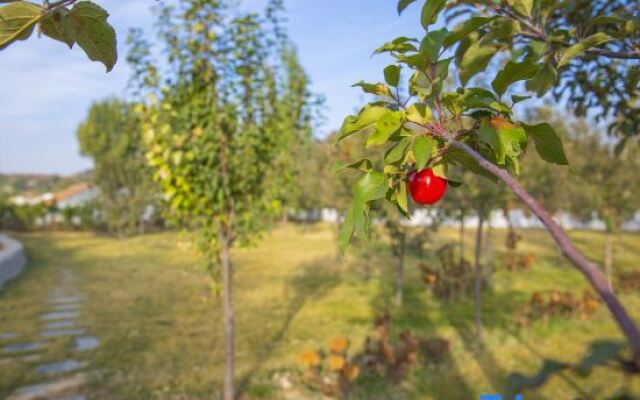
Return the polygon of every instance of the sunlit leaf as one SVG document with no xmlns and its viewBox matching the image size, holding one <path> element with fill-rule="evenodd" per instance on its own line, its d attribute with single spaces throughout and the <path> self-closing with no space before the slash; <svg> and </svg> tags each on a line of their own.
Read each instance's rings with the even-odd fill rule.
<svg viewBox="0 0 640 400">
<path fill-rule="evenodd" d="M 417 42 L 417 40 L 412 38 L 403 37 L 399 37 L 391 41 L 386 43 L 382 45 L 382 46 L 375 50 L 374 54 L 378 54 L 387 52 L 396 53 L 405 53 L 411 51 L 418 51 L 418 49 L 413 43 Z"/>
<path fill-rule="evenodd" d="M 377 83 L 373 84 L 362 81 L 353 85 L 353 87 L 360 87 L 366 93 L 387 97 L 391 96 L 391 92 L 388 86 L 381 83 Z"/>
<path fill-rule="evenodd" d="M 367 146 L 382 145 L 386 143 L 392 135 L 400 129 L 404 122 L 402 113 L 398 112 L 392 112 L 390 111 L 382 116 L 376 123 L 376 128 L 366 142 Z"/>
<path fill-rule="evenodd" d="M 33 32 L 35 26 L 42 16 L 42 8 L 33 3 L 21 1 L 16 1 L 0 7 L 0 50 L 2 50 L 14 42 L 20 40 L 25 40 L 29 38 Z"/>
<path fill-rule="evenodd" d="M 349 116 L 345 119 L 341 128 L 341 134 L 337 140 L 340 140 L 375 124 L 382 116 L 391 111 L 383 106 L 375 104 L 371 104 L 364 107 L 358 115 Z"/>
<path fill-rule="evenodd" d="M 414 103 L 407 109 L 406 116 L 406 120 L 414 122 L 423 125 L 432 119 L 432 113 L 430 108 L 426 104 L 422 103 Z"/>
<path fill-rule="evenodd" d="M 613 39 L 610 36 L 603 32 L 598 32 L 584 39 L 564 50 L 560 59 L 558 63 L 558 68 L 559 68 L 567 64 L 574 58 L 578 56 L 589 49 L 601 45 Z"/>
</svg>

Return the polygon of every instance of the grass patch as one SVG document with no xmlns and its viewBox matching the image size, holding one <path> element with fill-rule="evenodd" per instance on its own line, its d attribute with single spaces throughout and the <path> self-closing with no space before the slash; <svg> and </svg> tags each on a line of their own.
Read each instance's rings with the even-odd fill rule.
<svg viewBox="0 0 640 400">
<path fill-rule="evenodd" d="M 525 230 L 520 250 L 535 254 L 536 262 L 532 270 L 513 273 L 501 270 L 498 260 L 493 292 L 485 293 L 483 311 L 487 332 L 481 342 L 472 337 L 471 301 L 446 304 L 429 297 L 419 279 L 418 259 L 408 257 L 406 304 L 401 310 L 393 310 L 392 260 L 382 252 L 373 257 L 370 279 L 364 279 L 360 261 L 350 256 L 337 261 L 334 229 L 325 225 L 304 226 L 284 225 L 265 235 L 256 247 L 234 250 L 238 382 L 246 399 L 283 399 L 271 376 L 276 372 L 296 368 L 296 358 L 303 349 L 325 347 L 331 336 L 346 335 L 358 348 L 371 331 L 372 320 L 378 311 L 391 308 L 396 332 L 409 328 L 422 335 L 441 335 L 452 341 L 452 354 L 442 365 L 421 366 L 398 388 L 368 377 L 353 397 L 367 399 L 405 398 L 418 399 L 473 399 L 484 393 L 502 392 L 509 372 L 532 372 L 541 365 L 543 356 L 570 361 L 583 354 L 589 341 L 600 338 L 623 338 L 604 308 L 590 320 L 553 320 L 516 333 L 510 318 L 514 302 L 528 298 L 533 291 L 551 289 L 581 291 L 586 285 L 583 278 L 561 258 L 545 231 Z M 69 269 L 75 272 L 86 298 L 80 322 L 103 341 L 100 347 L 84 356 L 97 374 L 91 386 L 91 399 L 191 399 L 214 398 L 218 395 L 223 371 L 221 307 L 197 254 L 188 242 L 175 233 L 154 234 L 120 241 L 92 234 L 60 233 L 22 235 L 30 260 L 26 273 L 0 293 L 0 331 L 16 331 L 26 339 L 36 340 L 39 327 L 38 315 L 47 310 L 45 299 L 57 283 L 61 269 Z M 626 384 L 618 375 L 601 370 L 585 380 L 570 376 L 555 378 L 541 390 L 524 394 L 527 399 L 577 398 L 582 390 L 600 399 Z M 19 385 L 39 382 L 32 365 L 17 363 L 0 366 L 0 399 Z M 616 237 L 615 269 L 632 270 L 640 263 L 639 235 L 621 234 Z M 571 236 L 588 257 L 601 264 L 605 237 L 598 232 L 571 232 Z M 59 339 L 46 349 L 45 360 L 56 360 L 71 356 L 67 340 Z M 440 229 L 433 237 L 433 248 L 457 239 L 457 230 Z M 621 296 L 628 310 L 640 321 L 640 294 Z M 496 251 L 503 249 L 505 232 L 496 229 L 493 240 Z M 467 232 L 467 250 L 471 257 L 473 232 Z M 640 385 L 636 381 L 634 391 L 640 396 Z M 426 262 L 437 262 L 428 256 Z"/>
</svg>

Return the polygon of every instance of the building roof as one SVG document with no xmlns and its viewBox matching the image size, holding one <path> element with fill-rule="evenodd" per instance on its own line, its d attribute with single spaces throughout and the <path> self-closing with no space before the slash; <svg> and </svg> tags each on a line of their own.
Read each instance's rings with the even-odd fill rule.
<svg viewBox="0 0 640 400">
<path fill-rule="evenodd" d="M 70 186 L 63 190 L 55 193 L 54 196 L 56 202 L 64 201 L 65 200 L 76 195 L 86 191 L 90 189 L 89 184 L 85 182 L 81 182 Z"/>
</svg>

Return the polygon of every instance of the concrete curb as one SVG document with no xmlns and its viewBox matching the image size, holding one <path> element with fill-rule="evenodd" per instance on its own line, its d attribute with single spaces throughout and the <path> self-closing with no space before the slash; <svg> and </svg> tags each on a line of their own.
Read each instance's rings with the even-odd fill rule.
<svg viewBox="0 0 640 400">
<path fill-rule="evenodd" d="M 16 278 L 23 270 L 27 262 L 26 255 L 22 243 L 5 235 L 0 234 L 0 242 L 2 245 L 0 249 L 0 289 L 10 280 Z"/>
</svg>

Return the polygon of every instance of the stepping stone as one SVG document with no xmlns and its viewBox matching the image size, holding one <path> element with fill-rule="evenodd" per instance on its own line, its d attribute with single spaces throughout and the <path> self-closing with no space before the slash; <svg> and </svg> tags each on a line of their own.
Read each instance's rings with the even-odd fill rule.
<svg viewBox="0 0 640 400">
<path fill-rule="evenodd" d="M 65 311 L 63 312 L 54 312 L 43 314 L 40 316 L 41 320 L 49 321 L 51 320 L 74 319 L 78 317 L 80 312 L 76 311 Z"/>
<path fill-rule="evenodd" d="M 74 298 L 78 298 L 78 300 L 81 296 L 81 295 L 78 291 L 74 290 L 65 290 L 67 291 L 56 292 L 52 292 L 49 297 L 50 300 L 66 300 Z"/>
<path fill-rule="evenodd" d="M 81 296 L 50 296 L 50 303 L 57 304 L 78 303 L 82 301 L 82 300 Z"/>
<path fill-rule="evenodd" d="M 30 355 L 24 356 L 20 358 L 20 361 L 29 363 L 32 362 L 40 361 L 42 359 L 42 355 L 38 354 L 34 354 Z"/>
<path fill-rule="evenodd" d="M 40 336 L 47 337 L 52 337 L 73 336 L 77 336 L 85 334 L 86 330 L 84 329 L 52 329 L 50 330 L 45 330 L 40 332 Z"/>
<path fill-rule="evenodd" d="M 0 340 L 7 340 L 16 339 L 19 335 L 15 333 L 9 332 L 0 332 Z"/>
<path fill-rule="evenodd" d="M 76 371 L 85 367 L 87 363 L 74 360 L 70 359 L 64 361 L 45 364 L 38 366 L 35 370 L 39 373 L 47 375 L 51 375 L 64 373 Z"/>
<path fill-rule="evenodd" d="M 74 343 L 74 350 L 80 352 L 91 350 L 97 348 L 100 344 L 100 340 L 93 336 L 86 336 L 82 337 L 76 337 Z"/>
<path fill-rule="evenodd" d="M 53 305 L 52 310 L 55 311 L 73 311 L 81 309 L 82 305 L 81 303 L 69 303 L 63 304 L 65 303 L 61 304 Z"/>
<path fill-rule="evenodd" d="M 41 342 L 33 342 L 31 343 L 19 343 L 7 345 L 2 348 L 3 352 L 8 353 L 29 352 L 39 350 L 45 347 L 45 343 Z"/>
<path fill-rule="evenodd" d="M 56 396 L 63 396 L 76 391 L 84 384 L 86 379 L 82 373 L 77 375 L 51 382 L 28 386 L 17 389 L 14 393 L 7 398 L 7 400 L 37 400 L 49 398 Z"/>
<path fill-rule="evenodd" d="M 76 326 L 76 322 L 73 320 L 55 320 L 53 321 L 47 322 L 44 324 L 44 328 L 48 330 L 54 329 L 69 328 L 73 328 Z"/>
<path fill-rule="evenodd" d="M 0 358 L 0 366 L 5 365 L 10 365 L 15 363 L 17 361 L 13 358 Z"/>
</svg>

